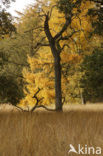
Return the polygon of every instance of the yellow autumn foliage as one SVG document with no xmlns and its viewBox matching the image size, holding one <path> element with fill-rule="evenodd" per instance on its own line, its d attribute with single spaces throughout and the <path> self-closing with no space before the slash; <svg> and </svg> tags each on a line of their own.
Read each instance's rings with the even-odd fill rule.
<svg viewBox="0 0 103 156">
<path fill-rule="evenodd" d="M 36 101 L 33 97 L 33 96 L 37 91 L 39 87 L 41 89 L 37 96 L 39 100 L 42 96 L 44 99 L 40 102 L 45 105 L 52 104 L 54 104 L 55 96 L 54 83 L 55 79 L 54 74 L 54 67 L 53 63 L 54 63 L 53 57 L 51 52 L 50 47 L 42 47 L 38 50 L 37 55 L 34 55 L 34 57 L 28 56 L 28 62 L 30 66 L 30 70 L 24 69 L 23 71 L 23 75 L 27 83 L 24 89 L 26 96 L 25 98 L 21 100 L 19 105 L 22 106 L 32 106 L 34 105 Z M 62 46 L 67 44 L 63 50 L 61 54 L 61 64 L 68 64 L 72 65 L 76 67 L 81 61 L 84 53 L 88 52 L 88 49 L 92 50 L 91 44 L 88 44 L 88 39 L 89 33 L 93 30 L 92 25 L 90 19 L 90 17 L 86 15 L 89 8 L 93 7 L 93 3 L 89 1 L 83 1 L 80 8 L 81 11 L 77 17 L 76 16 L 77 11 L 76 7 L 73 11 L 75 14 L 72 20 L 71 24 L 68 28 L 63 34 L 63 36 L 69 36 L 74 30 L 77 31 L 72 37 L 65 41 L 61 41 L 60 44 Z M 56 7 L 54 7 L 52 12 L 50 21 L 49 22 L 50 30 L 53 36 L 55 36 L 61 29 L 65 21 L 64 15 L 58 11 Z M 62 75 L 62 88 L 63 96 L 67 97 L 68 100 L 70 90 L 74 91 L 73 89 L 77 83 L 81 75 L 80 76 L 80 72 L 79 75 L 65 77 L 66 76 Z M 55 3 L 55 1 L 51 0 L 47 6 L 47 0 L 44 6 L 42 7 L 44 11 L 42 12 L 48 12 L 52 7 Z M 34 10 L 30 10 L 30 12 L 34 12 Z M 82 53 L 79 53 L 81 49 L 83 53 Z M 44 35 L 44 32 L 42 32 L 42 35 Z M 42 20 L 42 25 L 44 21 Z"/>
</svg>

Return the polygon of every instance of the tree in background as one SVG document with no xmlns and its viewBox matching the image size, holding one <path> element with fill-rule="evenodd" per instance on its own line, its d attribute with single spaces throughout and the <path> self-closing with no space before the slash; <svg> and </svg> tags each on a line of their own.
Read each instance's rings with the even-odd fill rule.
<svg viewBox="0 0 103 156">
<path fill-rule="evenodd" d="M 24 40 L 24 36 L 20 35 L 16 32 L 16 26 L 13 22 L 13 19 L 11 15 L 5 10 L 1 8 L 0 13 L 0 103 L 9 102 L 15 105 L 19 102 L 20 99 L 24 97 L 23 90 L 23 82 L 22 69 L 24 66 L 28 66 L 27 62 L 26 61 L 27 57 L 25 56 L 27 55 L 26 50 L 25 50 L 25 54 L 24 52 L 24 48 L 25 49 L 27 49 L 26 43 L 25 45 L 22 45 Z M 2 1 L 0 4 L 3 3 L 4 5 L 9 4 L 10 4 L 10 1 Z"/>
<path fill-rule="evenodd" d="M 93 33 L 95 33 L 101 35 L 103 32 L 103 1 L 101 0 L 91 0 L 91 1 L 95 2 L 95 6 L 94 9 L 89 9 L 88 13 L 91 17 L 91 19 L 93 27 L 95 28 Z M 98 19 L 94 21 L 92 19 L 93 17 L 97 16 L 98 16 Z"/>
<path fill-rule="evenodd" d="M 93 53 L 90 55 L 85 56 L 83 61 L 81 65 L 81 68 L 83 72 L 84 73 L 82 78 L 81 81 L 81 86 L 83 89 L 83 94 L 86 100 L 86 101 L 93 102 L 99 102 L 103 101 L 103 60 L 102 62 L 103 58 L 103 49 L 95 49 Z"/>
<path fill-rule="evenodd" d="M 15 2 L 15 0 L 1 0 L 0 3 L 0 38 L 4 38 L 4 35 L 9 35 L 9 36 L 13 33 L 11 32 L 16 32 L 16 28 L 13 23 L 13 18 L 10 13 L 9 14 L 6 10 L 6 7 L 9 7 L 11 3 L 11 2 Z"/>
<path fill-rule="evenodd" d="M 85 56 L 81 65 L 81 69 L 83 73 L 84 71 L 84 76 L 82 77 L 81 82 L 80 81 L 83 90 L 83 94 L 86 100 L 87 101 L 94 102 L 103 101 L 102 96 L 103 89 L 102 85 L 103 81 L 102 74 L 102 56 L 103 48 L 102 50 L 103 40 L 103 2 L 100 0 L 91 0 L 95 2 L 95 7 L 88 10 L 88 14 L 91 18 L 92 26 L 94 29 L 95 30 L 91 33 L 92 43 L 92 44 L 94 48 L 93 52 L 89 55 L 87 55 Z M 96 20 L 93 20 L 94 19 Z"/>
<path fill-rule="evenodd" d="M 2 39 L 7 36 L 11 36 L 13 32 L 16 32 L 16 28 L 13 24 L 12 22 L 13 20 L 12 16 L 8 13 L 6 11 L 2 10 L 0 13 L 0 39 Z"/>
<path fill-rule="evenodd" d="M 9 6 L 11 2 L 15 2 L 17 0 L 1 0 L 0 3 L 0 9 L 4 8 L 2 7 L 4 6 L 9 7 Z"/>
<path fill-rule="evenodd" d="M 22 81 L 18 79 L 13 76 L 14 75 L 9 76 L 6 74 L 2 74 L 0 77 L 0 103 L 10 103 L 14 105 L 17 105 L 15 104 L 19 103 L 20 99 L 23 98 L 22 86 L 21 85 L 22 83 L 18 81 Z"/>
<path fill-rule="evenodd" d="M 12 39 L 9 37 L 5 38 L 0 41 L 1 45 L 0 43 L 0 84 L 3 84 L 1 85 L 0 86 L 0 97 L 6 97 L 4 98 L 0 98 L 0 103 L 7 102 L 9 101 L 10 102 L 13 104 L 17 104 L 18 103 L 20 99 L 24 97 L 23 90 L 23 81 L 22 70 L 24 66 L 28 66 L 27 62 L 26 61 L 26 54 L 24 52 L 24 48 L 26 49 L 25 47 L 19 46 L 23 43 L 20 39 L 19 41 L 20 37 L 15 36 L 17 37 L 16 39 Z M 10 80 L 11 78 L 11 82 Z M 13 97 L 13 101 L 12 99 Z"/>
</svg>

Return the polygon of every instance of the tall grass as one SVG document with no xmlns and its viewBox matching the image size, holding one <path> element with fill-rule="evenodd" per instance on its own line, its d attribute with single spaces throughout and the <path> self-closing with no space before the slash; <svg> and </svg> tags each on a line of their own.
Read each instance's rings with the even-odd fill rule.
<svg viewBox="0 0 103 156">
<path fill-rule="evenodd" d="M 86 144 L 89 146 L 94 146 L 92 147 L 100 146 L 103 150 L 103 112 L 95 111 L 87 111 L 75 110 L 73 110 L 68 111 L 63 112 L 65 113 L 45 112 L 38 112 L 30 113 L 24 112 L 26 113 L 14 112 L 16 113 L 2 112 L 0 114 L 0 156 L 68 156 L 69 144 L 70 144 L 74 145 L 77 149 L 77 145 L 80 144 L 83 146 Z M 71 153 L 70 152 L 69 156 L 75 156 L 75 154 Z M 103 156 L 103 152 L 102 155 L 100 156 Z"/>
</svg>

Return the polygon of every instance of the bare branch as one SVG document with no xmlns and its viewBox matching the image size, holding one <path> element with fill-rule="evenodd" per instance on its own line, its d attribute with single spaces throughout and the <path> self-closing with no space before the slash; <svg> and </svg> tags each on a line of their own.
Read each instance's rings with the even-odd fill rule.
<svg viewBox="0 0 103 156">
<path fill-rule="evenodd" d="M 36 104 L 35 105 L 31 110 L 32 113 L 36 108 L 41 100 L 43 100 L 43 98 L 39 99 L 38 100 L 37 95 L 41 90 L 39 87 L 38 90 L 34 95 L 35 96 L 31 97 L 36 99 Z"/>
<path fill-rule="evenodd" d="M 35 49 L 39 46 L 50 46 L 50 44 L 46 44 L 46 43 L 43 44 L 39 42 L 40 43 L 36 43 L 38 44 L 34 47 Z"/>
<path fill-rule="evenodd" d="M 64 50 L 65 47 L 71 48 L 70 47 L 68 44 L 64 44 L 62 48 L 61 47 L 61 51 Z"/>
<path fill-rule="evenodd" d="M 73 36 L 75 34 L 81 31 L 82 30 L 77 30 L 79 31 L 73 31 L 70 35 L 63 37 L 61 36 L 58 41 L 63 40 L 67 40 Z"/>
<path fill-rule="evenodd" d="M 38 105 L 40 101 L 41 101 L 45 98 L 43 97 L 40 99 L 37 98 L 37 94 L 43 89 L 38 88 L 38 91 L 34 94 L 33 98 L 37 99 L 36 100 L 36 103 L 34 107 L 29 111 L 33 112 L 35 109 L 40 108 L 44 108 L 49 111 L 56 111 L 56 110 L 45 107 L 47 106 L 42 105 Z"/>
<path fill-rule="evenodd" d="M 41 89 L 39 87 L 37 92 L 36 92 L 32 98 L 36 98 L 36 95 L 39 93 Z"/>
<path fill-rule="evenodd" d="M 43 105 L 40 105 L 35 108 L 43 108 L 47 110 L 48 111 L 56 111 L 56 109 L 52 109 L 48 108 L 47 107 Z"/>
<path fill-rule="evenodd" d="M 14 106 L 13 104 L 14 107 L 22 111 L 23 112 L 25 111 L 20 107 L 16 105 Z"/>
<path fill-rule="evenodd" d="M 30 32 L 34 30 L 43 29 L 45 28 L 41 26 L 40 27 L 36 27 L 28 30 L 26 31 L 23 32 L 25 33 Z"/>
<path fill-rule="evenodd" d="M 70 23 L 71 19 L 66 19 L 66 21 L 63 27 L 60 32 L 57 33 L 54 38 L 55 40 L 59 38 L 63 33 L 64 33 L 65 29 L 66 31 Z"/>
<path fill-rule="evenodd" d="M 35 105 L 31 110 L 32 113 L 38 106 L 38 103 L 44 99 L 45 98 L 41 98 L 39 101 L 37 97 L 34 98 L 37 100 L 37 101 Z"/>
<path fill-rule="evenodd" d="M 38 65 L 43 65 L 41 66 L 50 65 L 54 65 L 54 63 L 50 62 L 52 63 L 38 63 Z"/>
<path fill-rule="evenodd" d="M 37 43 L 34 47 L 34 49 L 36 49 L 41 46 L 51 46 L 47 43 L 42 43 L 46 37 L 44 37 L 40 40 L 41 41 Z"/>
<path fill-rule="evenodd" d="M 55 7 L 57 7 L 57 5 L 53 5 L 51 8 L 49 15 L 49 18 L 51 18 L 52 12 Z"/>
</svg>

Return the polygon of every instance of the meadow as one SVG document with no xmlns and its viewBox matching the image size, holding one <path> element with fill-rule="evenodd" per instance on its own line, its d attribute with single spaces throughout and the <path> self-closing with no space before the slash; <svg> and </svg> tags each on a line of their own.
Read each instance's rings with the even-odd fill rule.
<svg viewBox="0 0 103 156">
<path fill-rule="evenodd" d="M 69 105 L 68 107 L 64 106 L 64 111 L 60 113 L 55 112 L 41 111 L 36 111 L 32 113 L 30 112 L 25 112 L 15 111 L 0 109 L 0 156 L 69 156 L 74 156 L 78 154 L 70 153 L 68 155 L 69 148 L 69 144 L 72 144 L 76 149 L 78 144 L 80 144 L 84 147 L 86 143 L 89 146 L 98 147 L 98 146 L 102 148 L 103 150 L 103 106 L 102 104 L 98 104 L 96 105 L 88 105 L 84 106 L 80 105 Z M 96 156 L 95 153 L 94 156 Z M 100 155 L 103 156 L 103 154 Z"/>
</svg>

